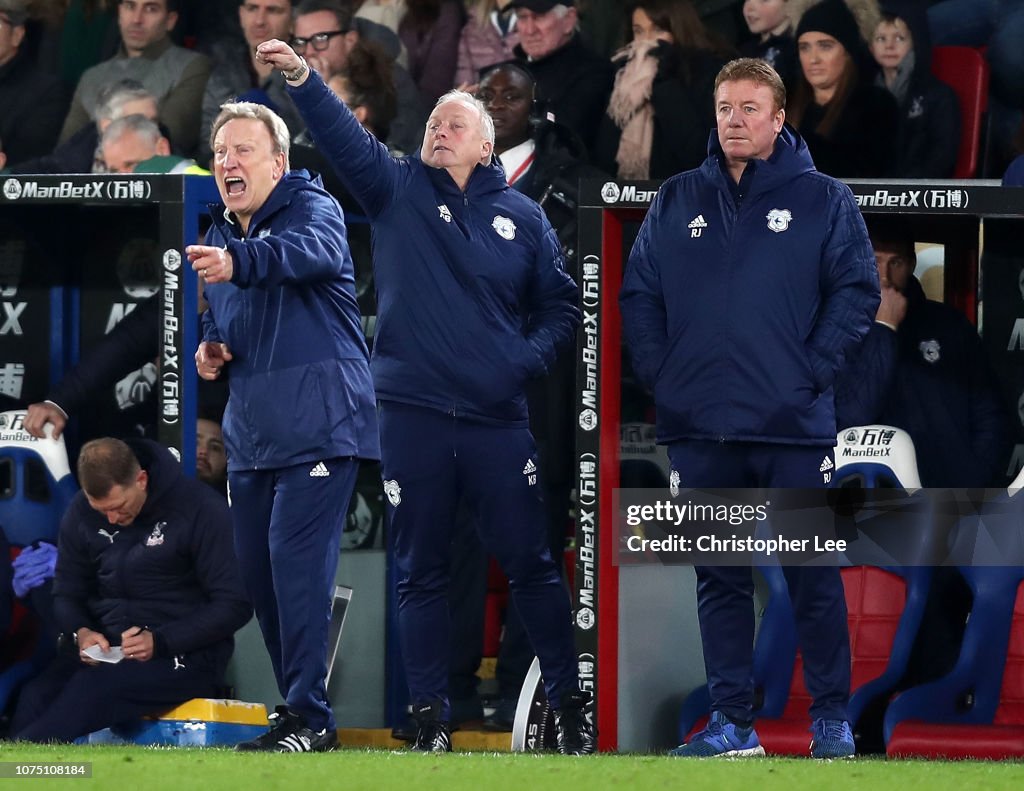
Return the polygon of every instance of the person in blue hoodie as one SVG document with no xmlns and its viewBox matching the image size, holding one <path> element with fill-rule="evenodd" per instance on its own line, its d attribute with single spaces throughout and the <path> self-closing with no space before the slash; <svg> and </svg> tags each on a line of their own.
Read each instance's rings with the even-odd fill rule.
<svg viewBox="0 0 1024 791">
<path fill-rule="evenodd" d="M 878 423 L 905 429 L 913 441 L 921 483 L 924 487 L 973 488 L 997 487 L 1003 481 L 1012 450 L 1012 427 L 977 328 L 953 306 L 927 299 L 919 280 L 913 275 L 917 260 L 913 236 L 902 216 L 875 215 L 868 226 L 881 281 L 881 301 L 873 325 L 858 349 L 846 362 L 835 383 L 838 428 Z M 972 599 L 969 588 L 954 568 L 934 568 L 927 602 L 902 685 L 906 687 L 940 678 L 952 668 L 958 658 Z"/>
<path fill-rule="evenodd" d="M 428 120 L 419 153 L 398 159 L 365 130 L 319 76 L 282 41 L 260 44 L 259 54 L 284 72 L 292 95 L 316 143 L 372 222 L 378 310 L 372 369 L 379 405 L 383 472 L 392 546 L 398 569 L 398 625 L 417 732 L 413 750 L 450 751 L 448 679 L 449 625 L 447 602 L 452 534 L 460 500 L 473 511 L 483 546 L 498 559 L 510 582 L 511 592 L 541 664 L 547 693 L 554 709 L 560 752 L 591 753 L 596 745 L 579 684 L 569 599 L 548 548 L 535 441 L 529 430 L 524 384 L 552 369 L 558 347 L 570 342 L 580 318 L 576 284 L 565 271 L 560 243 L 541 206 L 509 186 L 501 166 L 493 159 L 494 125 L 484 106 L 472 95 L 454 90 L 439 99 Z"/>
<path fill-rule="evenodd" d="M 708 157 L 700 168 L 671 177 L 658 191 L 629 256 L 620 297 L 624 333 L 636 376 L 655 393 L 658 443 L 668 445 L 674 485 L 689 487 L 825 487 L 834 467 L 836 425 L 832 385 L 847 353 L 869 331 L 879 300 L 878 278 L 865 226 L 849 187 L 816 171 L 804 141 L 785 122 L 785 88 L 779 75 L 764 60 L 738 59 L 724 66 L 715 85 L 717 129 L 712 131 Z M 712 712 L 709 726 L 673 752 L 679 756 L 763 755 L 753 724 L 752 649 L 754 626 L 751 568 L 697 565 L 697 603 Z M 795 610 L 813 722 L 812 757 L 827 758 L 853 754 L 854 744 L 847 717 L 850 677 L 850 652 L 843 587 L 837 566 L 793 566 L 784 568 Z"/>
<path fill-rule="evenodd" d="M 326 751 L 337 745 L 336 724 L 326 691 L 328 623 L 341 536 L 361 460 L 380 457 L 373 389 L 354 285 L 354 271 L 339 203 L 306 171 L 289 171 L 289 135 L 283 120 L 263 104 L 225 104 L 211 131 L 215 178 L 224 205 L 215 207 L 205 244 L 186 247 L 189 260 L 205 282 L 204 338 L 195 355 L 199 376 L 213 381 L 228 367 L 229 398 L 222 424 L 228 459 L 228 487 L 238 558 L 285 705 L 277 707 L 269 731 L 237 749 L 282 752 Z"/>
<path fill-rule="evenodd" d="M 62 631 L 73 638 L 52 664 L 22 690 L 11 726 L 11 738 L 37 742 L 66 742 L 120 722 L 170 709 L 192 698 L 216 696 L 233 649 L 233 634 L 252 617 L 232 547 L 228 510 L 223 498 L 207 485 L 183 474 L 182 468 L 167 449 L 151 441 L 103 438 L 84 444 L 76 466 L 82 487 L 62 519 L 53 589 L 55 616 Z M 111 652 L 113 648 L 121 659 L 99 661 L 87 651 Z"/>
</svg>

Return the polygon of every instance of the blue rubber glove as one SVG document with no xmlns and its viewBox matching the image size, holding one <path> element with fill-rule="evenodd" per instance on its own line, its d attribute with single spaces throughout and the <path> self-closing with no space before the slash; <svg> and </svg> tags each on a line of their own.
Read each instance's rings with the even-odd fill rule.
<svg viewBox="0 0 1024 791">
<path fill-rule="evenodd" d="M 57 558 L 57 549 L 55 545 L 45 542 L 40 542 L 37 547 L 26 547 L 11 565 L 14 571 L 12 582 L 12 587 L 17 597 L 22 598 L 31 590 L 53 577 Z"/>
</svg>

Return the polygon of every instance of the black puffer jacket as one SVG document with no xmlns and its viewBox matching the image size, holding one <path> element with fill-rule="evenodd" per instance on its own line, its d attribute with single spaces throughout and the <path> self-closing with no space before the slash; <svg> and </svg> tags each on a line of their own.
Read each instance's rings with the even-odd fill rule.
<svg viewBox="0 0 1024 791">
<path fill-rule="evenodd" d="M 184 476 L 179 464 L 166 448 L 147 440 L 128 441 L 149 477 L 145 504 L 131 526 L 111 525 L 103 515 L 90 507 L 84 492 L 78 492 L 61 523 L 54 589 L 56 614 L 61 630 L 71 634 L 84 626 L 103 633 L 112 644 L 120 644 L 121 633 L 132 626 L 146 627 L 153 633 L 156 656 L 199 655 L 223 670 L 233 649 L 233 633 L 247 622 L 251 615 L 234 554 L 230 518 L 225 500 L 206 484 Z"/>
</svg>

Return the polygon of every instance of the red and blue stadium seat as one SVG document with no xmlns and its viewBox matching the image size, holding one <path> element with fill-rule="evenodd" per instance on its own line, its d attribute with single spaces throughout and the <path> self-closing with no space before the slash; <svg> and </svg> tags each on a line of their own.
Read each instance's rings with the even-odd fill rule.
<svg viewBox="0 0 1024 791">
<path fill-rule="evenodd" d="M 884 722 L 887 755 L 891 757 L 916 757 L 954 759 L 968 758 L 997 760 L 1024 757 L 1024 567 L 961 567 L 974 598 L 958 661 L 950 673 L 936 681 L 915 687 L 898 696 L 887 709 Z"/>
<path fill-rule="evenodd" d="M 891 692 L 905 673 L 913 644 L 924 611 L 931 570 L 923 566 L 901 569 L 870 566 L 853 566 L 841 569 L 847 604 L 851 654 L 851 694 L 849 706 L 850 721 L 855 733 L 861 716 L 872 701 Z M 812 701 L 804 683 L 802 659 L 798 650 L 792 669 L 786 705 L 778 717 L 759 717 L 756 726 L 761 743 L 768 754 L 803 756 L 807 754 L 810 740 L 811 721 L 808 711 Z"/>
<path fill-rule="evenodd" d="M 12 562 L 24 548 L 40 540 L 55 543 L 62 515 L 78 488 L 70 472 L 64 439 L 36 439 L 23 430 L 24 410 L 0 412 L 0 530 L 10 548 L 10 557 L 0 561 Z M 15 601 L 7 632 L 0 636 L 0 711 L 5 707 L 10 696 L 19 685 L 36 673 L 52 654 L 54 647 L 39 639 L 39 623 L 33 612 L 23 602 Z"/>
</svg>

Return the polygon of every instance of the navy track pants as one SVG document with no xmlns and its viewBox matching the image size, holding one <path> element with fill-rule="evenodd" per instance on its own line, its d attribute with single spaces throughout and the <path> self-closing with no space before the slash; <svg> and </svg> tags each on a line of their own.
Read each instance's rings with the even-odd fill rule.
<svg viewBox="0 0 1024 791">
<path fill-rule="evenodd" d="M 430 409 L 383 401 L 379 410 L 382 451 L 382 469 L 392 545 L 399 572 L 398 619 L 405 668 L 413 705 L 442 701 L 444 716 L 448 717 L 449 633 L 448 593 L 453 539 L 457 539 L 456 516 L 460 500 L 470 509 L 484 548 L 496 558 L 509 580 L 511 594 L 540 663 L 549 700 L 558 702 L 563 694 L 578 690 L 577 666 L 568 593 L 551 557 L 534 440 L 528 428 L 510 428 L 479 423 Z"/>
<path fill-rule="evenodd" d="M 336 458 L 279 469 L 229 472 L 229 486 L 235 547 L 245 585 L 256 614 L 273 667 L 279 691 L 291 711 L 301 715 L 313 730 L 336 728 L 326 689 L 328 627 L 341 538 L 359 466 L 358 459 Z"/>
<path fill-rule="evenodd" d="M 752 570 L 748 567 L 696 566 L 698 614 L 712 709 L 723 713 L 732 721 L 743 724 L 751 721 L 754 691 L 752 678 L 754 623 Z M 838 566 L 788 566 L 783 568 L 795 615 L 807 689 L 813 699 L 810 712 L 812 718 L 846 720 L 850 688 L 850 647 L 844 590 Z M 750 443 L 683 441 L 671 444 L 668 450 L 673 469 L 679 473 L 681 486 L 699 488 L 821 488 L 826 485 L 820 468 L 826 457 L 834 463 L 833 449 L 827 447 Z"/>
<path fill-rule="evenodd" d="M 171 658 L 155 658 L 145 662 L 126 660 L 116 664 L 102 663 L 91 667 L 80 660 L 76 647 L 62 651 L 55 661 L 21 691 L 11 727 L 11 738 L 37 742 L 68 742 L 86 734 L 149 714 L 160 713 L 195 697 L 211 697 L 215 695 L 221 674 L 218 664 L 203 656 L 202 652 L 176 660 Z"/>
</svg>

